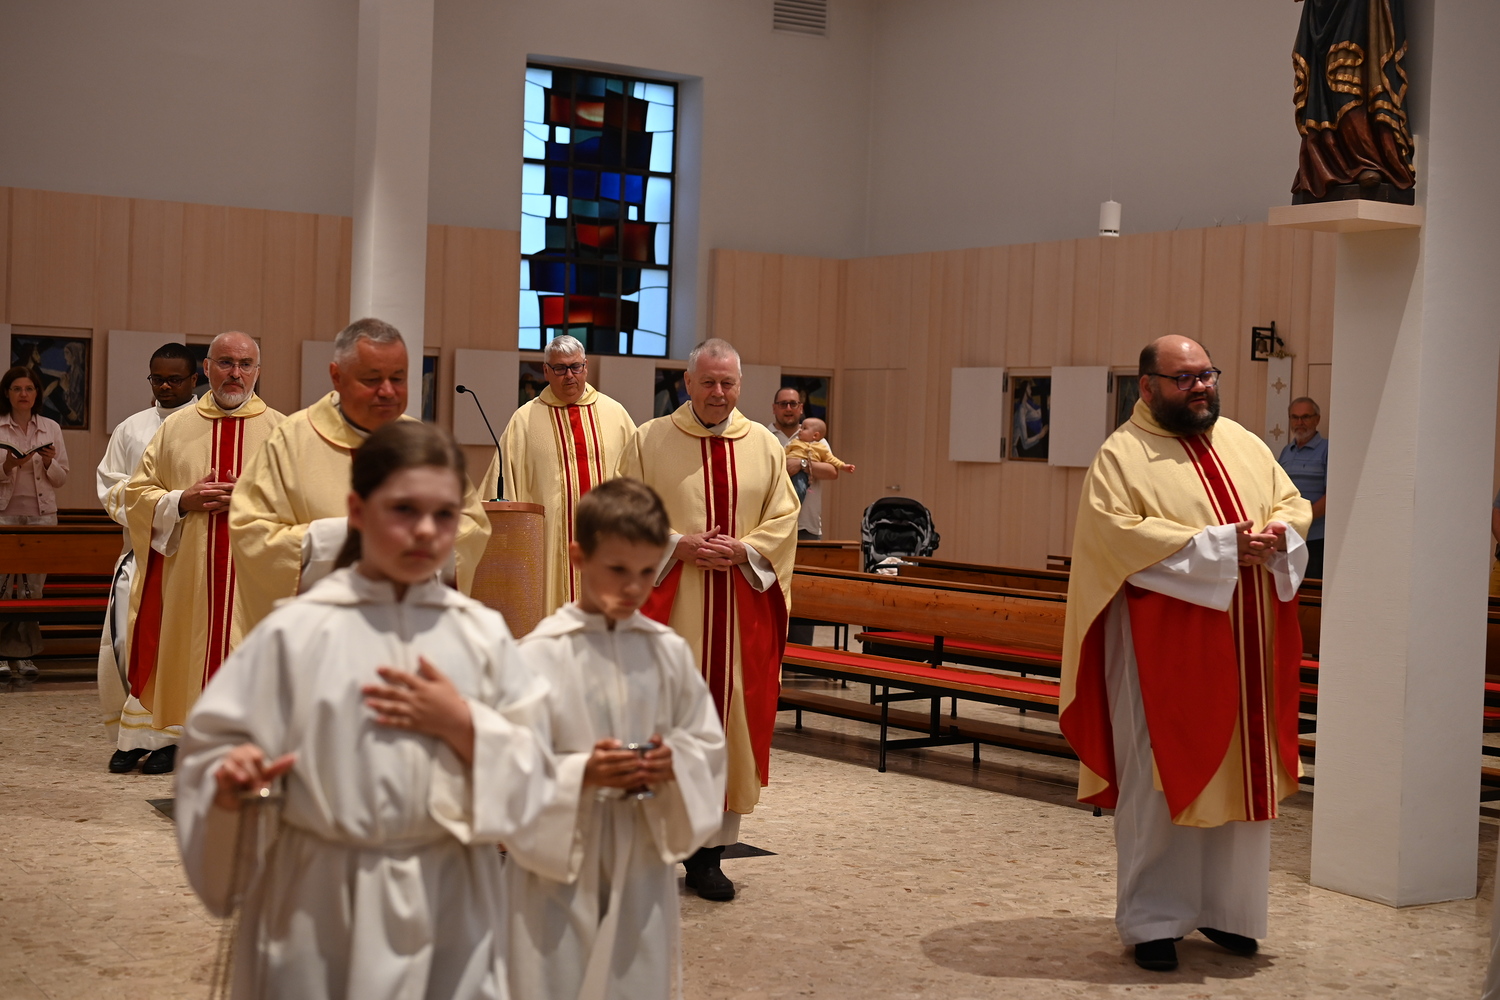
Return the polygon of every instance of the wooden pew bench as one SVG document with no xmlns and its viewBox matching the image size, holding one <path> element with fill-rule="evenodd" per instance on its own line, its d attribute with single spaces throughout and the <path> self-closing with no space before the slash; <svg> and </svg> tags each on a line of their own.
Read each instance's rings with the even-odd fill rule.
<svg viewBox="0 0 1500 1000">
<path fill-rule="evenodd" d="M 942 717 L 941 702 L 944 697 L 1056 714 L 1059 688 L 1055 681 L 1006 675 L 995 671 L 942 666 L 840 649 L 789 644 L 783 662 L 787 669 L 820 677 L 871 684 L 871 704 L 784 687 L 780 707 L 796 711 L 799 728 L 803 712 L 834 715 L 880 725 L 879 770 L 885 770 L 887 750 L 973 744 L 976 764 L 981 743 L 1072 756 L 1063 739 L 1010 726 Z M 1047 653 L 1061 644 L 1064 605 L 1054 600 L 1039 600 L 1026 593 L 966 585 L 949 590 L 925 586 L 919 581 L 834 570 L 799 568 L 793 577 L 793 606 L 800 616 L 832 621 L 856 621 L 944 636 L 946 640 L 981 642 L 996 636 L 1028 655 Z M 929 701 L 928 713 L 899 712 L 892 716 L 893 702 Z M 891 728 L 914 730 L 925 734 L 911 739 L 890 740 Z"/>
<path fill-rule="evenodd" d="M 0 621 L 37 621 L 41 626 L 44 650 L 37 660 L 64 658 L 90 658 L 97 655 L 115 563 L 124 545 L 122 529 L 99 511 L 62 512 L 67 522 L 54 526 L 7 526 L 0 530 L 0 573 L 44 573 L 48 575 L 43 598 L 17 601 L 0 601 Z"/>
</svg>

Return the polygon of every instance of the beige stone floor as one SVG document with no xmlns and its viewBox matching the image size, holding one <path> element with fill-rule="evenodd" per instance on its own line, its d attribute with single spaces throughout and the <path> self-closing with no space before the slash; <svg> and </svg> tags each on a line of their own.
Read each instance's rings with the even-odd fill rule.
<svg viewBox="0 0 1500 1000">
<path fill-rule="evenodd" d="M 1476 818 L 1483 876 L 1478 899 L 1398 910 L 1313 888 L 1307 882 L 1312 798 L 1305 793 L 1290 800 L 1273 842 L 1271 933 L 1258 957 L 1240 960 L 1194 938 L 1180 945 L 1181 970 L 1152 976 L 1135 968 L 1114 937 L 1111 823 L 1071 804 L 1067 764 L 988 749 L 980 772 L 970 769 L 967 749 L 894 755 L 889 773 L 876 773 L 870 728 L 811 717 L 800 734 L 785 714 L 773 758 L 772 786 L 743 828 L 743 840 L 777 854 L 725 862 L 742 893 L 732 904 L 683 901 L 685 973 L 689 997 L 764 1000 L 774 997 L 888 998 L 1219 997 L 1477 997 L 1485 957 L 1495 840 L 1493 820 Z M 172 794 L 169 777 L 110 776 L 90 685 L 60 684 L 0 692 L 0 999 L 203 998 L 217 930 L 183 882 L 170 824 L 146 802 Z"/>
</svg>

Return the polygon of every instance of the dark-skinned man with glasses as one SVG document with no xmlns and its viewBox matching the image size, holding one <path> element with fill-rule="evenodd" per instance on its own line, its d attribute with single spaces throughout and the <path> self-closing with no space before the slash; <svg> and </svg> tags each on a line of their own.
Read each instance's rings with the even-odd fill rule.
<svg viewBox="0 0 1500 1000">
<path fill-rule="evenodd" d="M 127 699 L 120 722 L 119 753 L 111 762 L 111 771 L 129 771 L 139 750 L 151 751 L 139 764 L 143 774 L 174 771 L 176 750 L 189 709 L 242 634 L 242 611 L 229 546 L 228 507 L 246 465 L 284 418 L 254 392 L 260 369 L 260 350 L 254 339 L 239 331 L 216 336 L 202 368 L 211 390 L 191 404 L 184 403 L 162 421 L 119 493 L 136 566 L 124 647 Z M 163 393 L 192 395 L 192 381 L 177 382 L 181 366 L 154 366 L 151 383 L 160 400 Z"/>
<path fill-rule="evenodd" d="M 1306 566 L 1311 509 L 1261 439 L 1220 414 L 1219 375 L 1202 344 L 1170 335 L 1150 343 L 1139 355 L 1140 397 L 1130 419 L 1107 439 L 1086 474 L 1075 527 L 1064 643 L 1061 728 L 1080 757 L 1080 800 L 1113 810 L 1118 863 L 1116 924 L 1142 968 L 1166 972 L 1177 967 L 1175 941 L 1197 930 L 1229 952 L 1248 957 L 1267 933 L 1270 827 L 1280 800 L 1298 789 L 1297 719 L 1301 642 L 1295 600 Z"/>
<path fill-rule="evenodd" d="M 130 593 L 136 567 L 124 507 L 124 489 L 148 445 L 166 418 L 194 400 L 199 377 L 193 354 L 181 343 L 168 343 L 157 349 L 149 358 L 147 379 L 155 404 L 125 418 L 113 429 L 105 453 L 95 473 L 99 501 L 110 517 L 125 528 L 124 550 L 116 563 L 99 653 L 97 673 L 101 712 L 108 736 L 115 748 L 108 766 L 113 774 L 132 771 L 148 753 L 165 745 L 150 731 L 150 712 L 128 695 L 125 654 Z"/>
<path fill-rule="evenodd" d="M 503 459 L 506 499 L 542 504 L 548 512 L 544 522 L 545 576 L 545 614 L 550 614 L 577 596 L 578 576 L 568 556 L 574 528 L 573 512 L 579 499 L 600 482 L 613 477 L 617 462 L 636 429 L 625 407 L 589 384 L 589 365 L 582 342 L 566 334 L 548 341 L 542 369 L 548 386 L 534 399 L 517 408 L 500 438 L 500 451 L 492 458 L 481 488 L 494 491 Z"/>
</svg>

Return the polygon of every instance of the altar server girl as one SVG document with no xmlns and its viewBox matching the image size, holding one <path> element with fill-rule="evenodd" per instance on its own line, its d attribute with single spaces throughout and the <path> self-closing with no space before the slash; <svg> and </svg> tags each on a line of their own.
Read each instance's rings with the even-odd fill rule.
<svg viewBox="0 0 1500 1000">
<path fill-rule="evenodd" d="M 254 869 L 243 898 L 232 966 L 232 995 L 237 998 L 427 1000 L 507 997 L 504 882 L 496 842 L 508 840 L 554 798 L 552 758 L 534 726 L 545 723 L 545 685 L 524 664 L 501 616 L 439 582 L 460 522 L 465 479 L 462 454 L 447 434 L 421 422 L 397 421 L 377 430 L 354 453 L 345 564 L 300 597 L 282 602 L 223 665 L 189 716 L 178 777 L 176 815 L 182 856 L 191 883 L 212 913 L 223 915 L 235 905 L 235 873 Z M 281 777 L 285 799 L 274 824 L 240 823 L 241 809 Z"/>
</svg>

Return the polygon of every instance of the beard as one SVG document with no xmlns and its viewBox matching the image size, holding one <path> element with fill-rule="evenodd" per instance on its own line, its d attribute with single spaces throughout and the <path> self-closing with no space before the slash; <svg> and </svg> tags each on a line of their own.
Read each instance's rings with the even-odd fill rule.
<svg viewBox="0 0 1500 1000">
<path fill-rule="evenodd" d="M 225 410 L 232 410 L 244 403 L 250 393 L 250 389 L 245 386 L 236 386 L 225 382 L 213 394 L 217 403 Z"/>
<path fill-rule="evenodd" d="M 1153 417 L 1162 428 L 1172 433 L 1183 436 L 1194 436 L 1205 433 L 1213 427 L 1220 414 L 1220 402 L 1216 389 L 1206 391 L 1208 410 L 1198 414 L 1188 407 L 1193 397 L 1187 397 L 1178 402 L 1170 402 L 1160 395 L 1156 395 L 1148 404 Z"/>
</svg>

